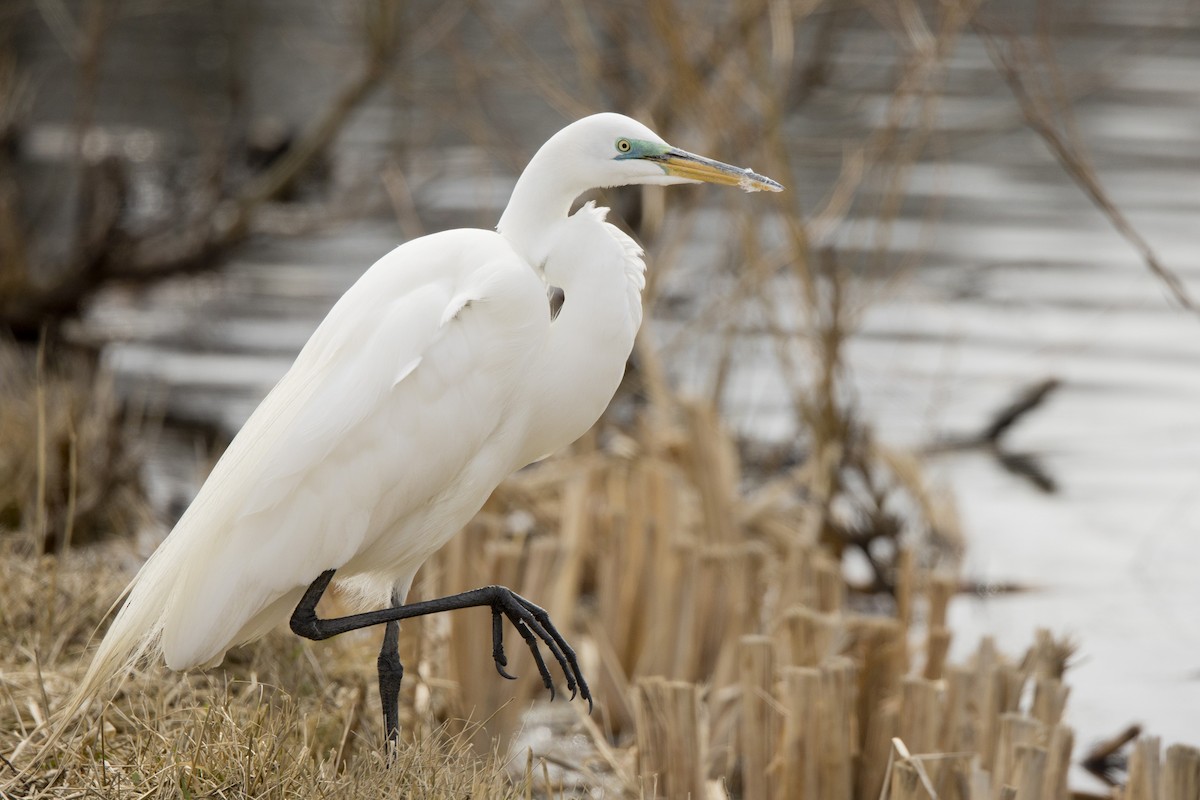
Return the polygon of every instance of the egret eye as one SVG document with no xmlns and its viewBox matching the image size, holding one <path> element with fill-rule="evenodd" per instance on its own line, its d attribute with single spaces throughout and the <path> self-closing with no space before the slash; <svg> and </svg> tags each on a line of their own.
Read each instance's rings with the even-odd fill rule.
<svg viewBox="0 0 1200 800">
<path fill-rule="evenodd" d="M 632 147 L 631 142 L 627 139 L 622 138 L 617 140 L 616 145 L 616 149 L 621 153 L 627 153 L 631 151 Z"/>
</svg>

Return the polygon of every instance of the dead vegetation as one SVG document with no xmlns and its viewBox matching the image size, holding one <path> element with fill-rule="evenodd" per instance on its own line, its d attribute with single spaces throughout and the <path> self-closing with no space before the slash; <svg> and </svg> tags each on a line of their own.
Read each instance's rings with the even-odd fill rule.
<svg viewBox="0 0 1200 800">
<path fill-rule="evenodd" d="M 111 705 L 95 704 L 45 759 L 32 762 L 50 718 L 87 662 L 84 647 L 128 577 L 129 552 L 120 544 L 59 559 L 41 557 L 112 530 L 130 531 L 141 509 L 121 415 L 109 387 L 90 371 L 2 350 L 0 526 L 0 591 L 0 791 L 14 797 L 557 797 L 599 792 L 612 797 L 1061 799 L 1069 796 L 1065 782 L 1074 733 L 1062 723 L 1069 647 L 1045 633 L 1016 661 L 984 641 L 968 664 L 950 665 L 946 606 L 959 587 L 960 542 L 951 505 L 923 485 L 918 461 L 876 443 L 847 393 L 843 350 L 865 301 L 854 275 L 889 273 L 879 292 L 911 266 L 887 248 L 911 167 L 931 144 L 949 56 L 986 9 L 975 3 L 799 3 L 740 0 L 691 16 L 676 2 L 652 2 L 635 26 L 621 4 L 535 3 L 525 13 L 548 22 L 574 52 L 575 75 L 548 65 L 522 36 L 523 24 L 485 3 L 447 4 L 405 41 L 417 52 L 433 43 L 457 52 L 460 125 L 491 152 L 503 144 L 515 166 L 537 142 L 498 139 L 481 100 L 493 80 L 519 80 L 567 118 L 608 106 L 632 113 L 698 152 L 746 152 L 790 186 L 769 225 L 735 195 L 720 197 L 730 247 L 677 335 L 663 336 L 648 323 L 625 396 L 608 421 L 568 455 L 514 476 L 418 579 L 414 600 L 499 582 L 543 603 L 579 649 L 600 704 L 592 718 L 526 713 L 541 689 L 526 653 L 510 648 L 518 683 L 500 681 L 487 655 L 488 615 L 468 612 L 407 625 L 404 636 L 403 744 L 395 770 L 381 759 L 372 633 L 313 645 L 280 633 L 232 654 L 221 670 L 181 677 L 151 666 L 131 677 Z M 157 279 L 181 268 L 210 265 L 245 235 L 249 219 L 328 144 L 371 87 L 386 83 L 396 40 L 368 38 L 362 69 L 276 166 L 231 190 L 218 175 L 182 226 L 132 243 L 123 239 L 120 164 L 79 161 L 82 215 L 75 256 L 45 276 L 26 259 L 25 231 L 11 225 L 14 182 L 0 168 L 0 279 L 4 322 L 24 336 L 77 313 L 100 283 Z M 796 132 L 795 114 L 836 82 L 838 41 L 849 19 L 872 18 L 895 53 L 880 124 L 860 139 L 811 139 Z M 733 438 L 712 408 L 728 395 L 739 342 L 752 335 L 770 341 L 795 415 L 797 439 L 769 452 Z M 648 303 L 664 311 L 687 263 L 684 244 L 698 217 L 698 195 L 681 192 L 669 215 L 656 191 L 617 193 L 613 203 L 652 251 Z M 992 39 L 994 56 L 1027 121 L 1170 287 L 1171 277 L 1104 197 L 1073 137 L 1045 121 L 1047 102 L 1020 81 L 1029 55 Z M 1134 800 L 1193 800 L 1200 777 L 1197 750 L 1139 739 L 1122 796 Z M 673 387 L 678 355 L 705 332 L 715 332 L 702 401 L 680 401 Z M 506 57 L 488 76 L 450 29 L 469 16 Z M 837 176 L 820 197 L 797 181 L 798 142 L 816 148 Z M 383 172 L 405 232 L 421 231 L 419 211 L 398 159 Z M 7 126 L 25 86 L 12 65 L 0 62 L 0 120 Z M 99 57 L 106 18 L 100 2 L 91 5 L 80 83 Z M 530 726 L 545 727 L 573 748 L 509 752 Z M 370 31 L 395 32 L 394 6 L 380 2 Z M 845 224 L 865 246 L 852 255 L 831 247 Z M 867 564 L 867 579 L 846 579 L 851 561 Z"/>
<path fill-rule="evenodd" d="M 933 519 L 953 519 L 913 487 L 914 510 L 887 566 L 886 613 L 855 611 L 864 596 L 847 586 L 834 551 L 819 544 L 822 500 L 810 469 L 763 482 L 744 482 L 733 443 L 709 408 L 676 403 L 653 408 L 633 431 L 608 430 L 569 455 L 521 473 L 503 485 L 477 519 L 424 569 L 417 586 L 422 597 L 498 581 L 542 601 L 579 649 L 599 703 L 593 716 L 525 714 L 541 691 L 527 653 L 511 651 L 516 683 L 499 680 L 487 655 L 489 615 L 463 612 L 406 626 L 401 651 L 407 664 L 399 770 L 384 770 L 374 670 L 375 633 L 312 645 L 280 632 L 232 654 L 223 669 L 184 677 L 152 665 L 131 676 L 111 704 L 93 703 L 75 731 L 37 763 L 30 760 L 47 733 L 46 723 L 86 664 L 83 646 L 127 576 L 96 550 L 60 560 L 20 555 L 6 542 L 0 622 L 8 647 L 0 657 L 0 751 L 10 763 L 2 785 L 13 796 L 148 796 L 285 797 L 304 795 L 459 797 L 576 796 L 596 787 L 612 797 L 911 798 L 1057 800 L 1070 796 L 1065 782 L 1075 733 L 1063 723 L 1072 646 L 1044 632 L 1021 658 L 1010 661 L 985 639 L 968 664 L 949 665 L 946 608 L 959 587 L 954 558 L 922 546 Z M 1157 739 L 1139 741 L 1129 774 L 1146 800 L 1190 800 L 1199 751 L 1176 745 L 1161 762 Z M 510 745 L 529 726 L 547 727 L 569 748 L 541 747 L 538 759 Z"/>
<path fill-rule="evenodd" d="M 65 559 L 29 557 L 7 539 L 0 540 L 0 636 L 6 644 L 0 661 L 0 797 L 219 797 L 236 798 L 345 797 L 524 798 L 527 781 L 519 771 L 510 779 L 500 772 L 503 761 L 486 761 L 470 749 L 468 735 L 409 720 L 407 741 L 391 771 L 372 741 L 361 742 L 363 719 L 375 720 L 376 708 L 366 704 L 372 679 L 358 641 L 323 649 L 318 660 L 307 647 L 281 632 L 231 657 L 221 671 L 183 677 L 152 667 L 131 676 L 110 706 L 94 705 L 81 722 L 78 732 L 33 766 L 30 762 L 48 717 L 69 692 L 85 663 L 84 648 L 130 575 L 119 566 L 128 558 L 117 543 Z"/>
<path fill-rule="evenodd" d="M 120 5 L 106 0 L 83 2 L 78 21 L 44 10 L 49 25 L 67 27 L 60 35 L 75 44 L 75 112 L 71 134 L 70 176 L 54 198 L 54 205 L 76 209 L 65 228 L 44 220 L 36 181 L 18 169 L 16 157 L 25 131 L 30 79 L 7 51 L 0 58 L 0 228 L 0 325 L 21 341 L 35 341 L 49 334 L 56 339 L 62 323 L 79 318 L 96 294 L 114 285 L 142 285 L 221 266 L 231 250 L 257 230 L 265 203 L 283 198 L 304 173 L 316 165 L 362 103 L 389 75 L 399 48 L 399 5 L 393 0 L 364 0 L 355 11 L 361 27 L 361 64 L 303 130 L 277 143 L 268 154 L 257 153 L 257 170 L 234 170 L 241 142 L 244 158 L 256 157 L 244 107 L 246 76 L 232 72 L 225 76 L 228 92 L 205 137 L 196 172 L 182 185 L 162 187 L 169 195 L 153 215 L 135 214 L 135 160 L 107 150 L 95 119 L 105 51 L 111 40 L 111 28 L 121 17 Z M 45 241 L 51 237 L 70 242 L 56 257 Z M 244 12 L 229 11 L 230 25 L 245 23 Z"/>
<path fill-rule="evenodd" d="M 74 545 L 86 545 L 119 531 L 137 531 L 147 514 L 141 487 L 139 435 L 145 429 L 135 416 L 124 412 L 109 379 L 79 353 L 48 357 L 44 349 L 31 351 L 0 342 L 0 472 L 0 532 L 19 541 L 24 551 L 41 554 L 62 552 Z"/>
</svg>

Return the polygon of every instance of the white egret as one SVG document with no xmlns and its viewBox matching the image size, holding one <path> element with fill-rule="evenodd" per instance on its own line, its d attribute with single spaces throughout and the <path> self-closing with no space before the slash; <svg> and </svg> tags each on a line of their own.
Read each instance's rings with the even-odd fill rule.
<svg viewBox="0 0 1200 800">
<path fill-rule="evenodd" d="M 491 586 L 451 597 L 404 605 L 418 567 L 469 521 L 504 477 L 576 440 L 598 419 L 617 389 L 641 321 L 644 268 L 641 247 L 605 219 L 606 210 L 589 203 L 570 215 L 572 201 L 592 187 L 708 181 L 752 190 L 782 190 L 770 178 L 674 149 L 644 125 L 617 113 L 586 117 L 562 129 L 540 148 L 520 177 L 495 231 L 461 229 L 432 234 L 401 245 L 374 264 L 332 308 L 285 375 L 246 422 L 168 537 L 136 575 L 70 706 L 70 713 L 142 658 L 159 654 L 173 670 L 218 664 L 230 647 L 255 639 L 289 618 L 293 632 L 313 640 L 376 624 L 387 625 L 377 669 L 387 736 L 396 739 L 401 666 L 397 649 L 398 620 L 449 610 L 486 605 L 493 615 L 493 660 L 506 678 L 501 617 L 509 619 L 531 650 L 543 681 L 553 696 L 553 682 L 538 649 L 544 645 L 564 671 L 568 690 L 593 700 L 573 652 L 543 610 L 503 587 Z M 372 612 L 333 619 L 318 619 L 315 605 L 333 579 Z M 549 288 L 561 289 L 562 308 L 551 314 Z"/>
</svg>

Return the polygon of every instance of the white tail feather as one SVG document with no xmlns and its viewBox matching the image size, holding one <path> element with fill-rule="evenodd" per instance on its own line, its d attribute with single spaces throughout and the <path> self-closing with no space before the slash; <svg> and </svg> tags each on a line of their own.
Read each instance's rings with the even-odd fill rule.
<svg viewBox="0 0 1200 800">
<path fill-rule="evenodd" d="M 162 630 L 163 614 L 178 581 L 178 574 L 186 554 L 184 537 L 168 537 L 138 572 L 122 595 L 124 602 L 98 647 L 82 680 L 65 705 L 55 713 L 56 720 L 50 738 L 43 744 L 38 759 L 60 739 L 82 708 L 98 696 L 115 691 L 137 665 L 153 652 L 157 653 Z"/>
</svg>

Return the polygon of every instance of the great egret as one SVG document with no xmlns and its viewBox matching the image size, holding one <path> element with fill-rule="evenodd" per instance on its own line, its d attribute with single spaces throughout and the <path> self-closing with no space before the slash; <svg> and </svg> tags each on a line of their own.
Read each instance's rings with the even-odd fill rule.
<svg viewBox="0 0 1200 800">
<path fill-rule="evenodd" d="M 288 618 L 295 634 L 317 640 L 375 624 L 387 625 L 377 669 L 387 737 L 394 742 L 398 729 L 398 696 L 402 673 L 397 646 L 398 620 L 479 605 L 491 608 L 495 668 L 506 678 L 501 619 L 506 616 L 529 647 L 546 688 L 555 691 L 539 643 L 558 661 L 571 694 L 593 701 L 573 651 L 542 609 L 504 587 L 492 586 L 435 600 L 404 605 L 417 568 L 472 518 L 504 476 L 575 441 L 597 420 L 617 389 L 641 321 L 642 248 L 605 219 L 607 210 L 589 203 L 570 215 L 572 201 L 591 187 L 708 181 L 754 191 L 783 189 L 769 178 L 673 148 L 648 128 L 625 116 L 605 112 L 571 123 L 542 145 L 520 177 L 495 232 L 465 228 L 433 234 L 403 244 L 379 260 L 337 302 L 288 371 L 247 421 L 168 537 L 136 575 L 71 704 L 69 714 L 143 657 L 159 653 L 174 671 L 219 664 L 228 648 L 257 638 Z M 386 608 L 336 619 L 318 619 L 314 606 L 334 578 L 362 605 Z M 561 290 L 561 308 L 553 315 L 547 297 L 549 289 Z"/>
</svg>

